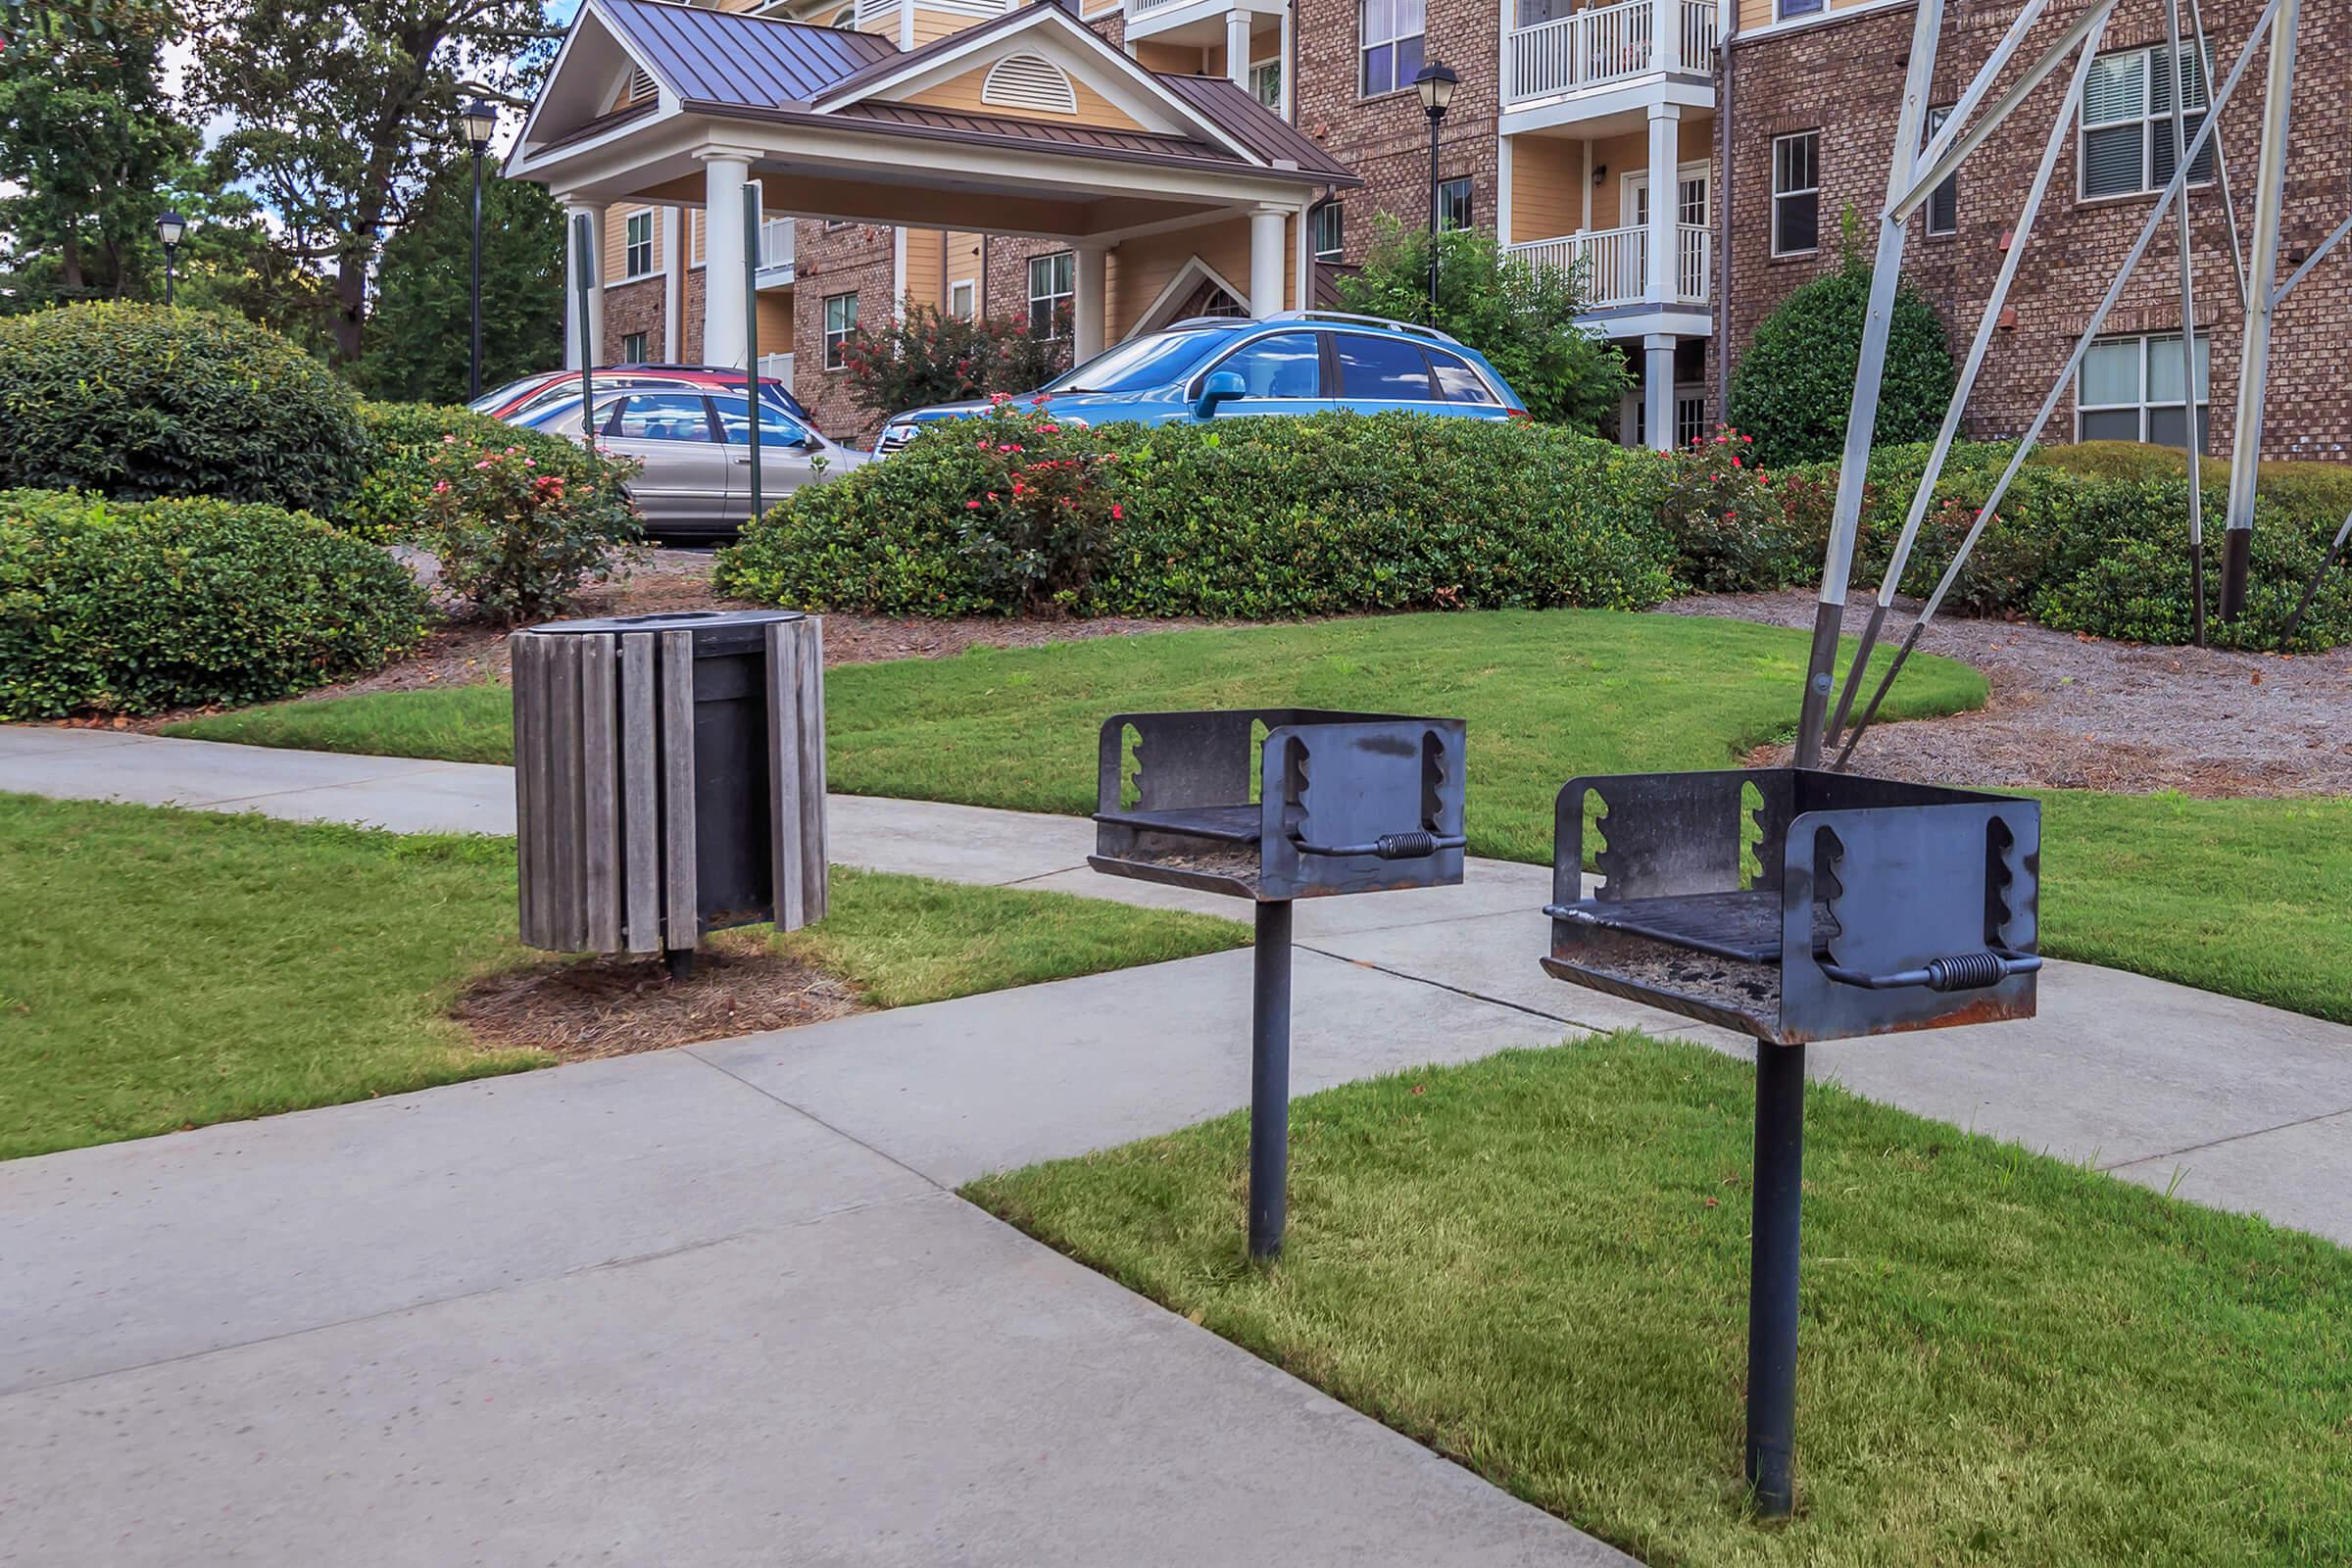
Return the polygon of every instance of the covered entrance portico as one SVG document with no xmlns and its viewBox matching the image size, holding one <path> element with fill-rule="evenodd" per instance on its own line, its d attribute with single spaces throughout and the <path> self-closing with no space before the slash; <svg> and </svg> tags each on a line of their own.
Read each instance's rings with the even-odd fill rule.
<svg viewBox="0 0 2352 1568">
<path fill-rule="evenodd" d="M 1162 75 L 1138 65 L 1054 3 L 1035 3 L 908 50 L 884 36 L 649 0 L 587 0 L 508 164 L 509 174 L 546 184 L 567 208 L 599 224 L 615 203 L 702 211 L 702 361 L 731 367 L 745 360 L 751 283 L 744 241 L 744 189 L 757 186 L 764 212 L 897 228 L 896 304 L 909 294 L 909 235 L 968 232 L 1060 242 L 1075 253 L 1069 309 L 1071 345 L 1081 360 L 1216 282 L 1257 315 L 1310 299 L 1304 211 L 1330 189 L 1358 183 L 1342 166 L 1225 78 Z M 592 333 L 600 319 L 603 277 L 587 257 L 568 256 L 571 284 L 587 263 Z M 579 355 L 576 320 L 566 342 L 567 363 Z"/>
</svg>

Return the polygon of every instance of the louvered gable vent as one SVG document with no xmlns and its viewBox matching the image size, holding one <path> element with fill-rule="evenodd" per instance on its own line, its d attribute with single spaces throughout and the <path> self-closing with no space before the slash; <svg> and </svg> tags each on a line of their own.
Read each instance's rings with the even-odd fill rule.
<svg viewBox="0 0 2352 1568">
<path fill-rule="evenodd" d="M 627 78 L 623 84 L 614 105 L 615 109 L 653 100 L 658 97 L 658 87 L 652 75 L 644 70 L 635 70 Z"/>
<path fill-rule="evenodd" d="M 1036 54 L 1010 54 L 991 67 L 983 84 L 982 101 L 993 106 L 1050 114 L 1074 115 L 1078 110 L 1072 81 L 1059 68 Z"/>
</svg>

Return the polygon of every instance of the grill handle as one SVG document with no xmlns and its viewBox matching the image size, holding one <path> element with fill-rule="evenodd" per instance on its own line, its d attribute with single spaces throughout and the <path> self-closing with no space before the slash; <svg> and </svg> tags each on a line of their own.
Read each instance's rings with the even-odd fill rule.
<svg viewBox="0 0 2352 1568">
<path fill-rule="evenodd" d="M 2036 972 L 2043 964 L 2040 956 L 1996 950 L 1932 958 L 1924 967 L 1882 974 L 1871 974 L 1827 962 L 1819 963 L 1824 974 L 1838 983 L 1874 990 L 1921 987 L 1942 993 L 1989 988 L 2012 976 Z"/>
<path fill-rule="evenodd" d="M 1300 840 L 1294 841 L 1296 850 L 1301 854 L 1329 857 L 1370 856 L 1389 860 L 1424 858 L 1446 850 L 1466 848 L 1466 837 L 1461 835 L 1438 835 L 1422 829 L 1383 835 L 1371 843 L 1330 846 L 1313 844 Z"/>
</svg>

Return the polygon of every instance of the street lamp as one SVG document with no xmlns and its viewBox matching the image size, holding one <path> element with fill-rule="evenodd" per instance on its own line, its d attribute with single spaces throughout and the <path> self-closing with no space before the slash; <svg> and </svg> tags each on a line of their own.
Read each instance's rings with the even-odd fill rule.
<svg viewBox="0 0 2352 1568">
<path fill-rule="evenodd" d="M 471 153 L 472 171 L 469 386 L 469 400 L 480 398 L 482 390 L 481 356 L 482 325 L 481 273 L 483 159 L 497 128 L 497 109 L 485 100 L 472 99 L 462 107 L 464 133 Z"/>
<path fill-rule="evenodd" d="M 1439 130 L 1459 80 L 1456 72 L 1442 64 L 1430 64 L 1413 79 L 1430 125 L 1429 261 L 1428 299 L 1431 320 L 1436 321 L 1439 278 L 1440 183 L 1439 178 Z"/>
<path fill-rule="evenodd" d="M 187 228 L 187 220 L 176 212 L 167 211 L 157 219 L 157 233 L 166 253 L 167 270 L 166 284 L 166 303 L 169 308 L 174 303 L 175 264 L 176 251 L 183 239 Z"/>
</svg>

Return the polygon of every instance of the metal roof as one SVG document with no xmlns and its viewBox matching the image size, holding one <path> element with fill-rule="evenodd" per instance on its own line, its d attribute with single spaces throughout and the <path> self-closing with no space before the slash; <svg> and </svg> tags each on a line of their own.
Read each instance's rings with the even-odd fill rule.
<svg viewBox="0 0 2352 1568">
<path fill-rule="evenodd" d="M 1075 148 L 1160 155 L 1197 162 L 1206 160 L 1230 166 L 1237 162 L 1229 154 L 1196 138 L 1008 116 L 982 115 L 870 100 L 834 112 L 837 119 L 865 118 L 900 124 L 967 132 L 971 135 L 1051 143 Z"/>
<path fill-rule="evenodd" d="M 878 35 L 653 0 L 602 0 L 600 8 L 656 74 L 683 99 L 717 105 L 771 107 L 807 102 L 859 70 L 899 56 L 898 48 Z"/>
<path fill-rule="evenodd" d="M 1267 109 L 1247 90 L 1224 76 L 1156 74 L 1157 79 L 1201 115 L 1269 163 L 1289 161 L 1304 172 L 1326 175 L 1335 183 L 1353 185 L 1361 181 L 1322 147 Z"/>
</svg>

